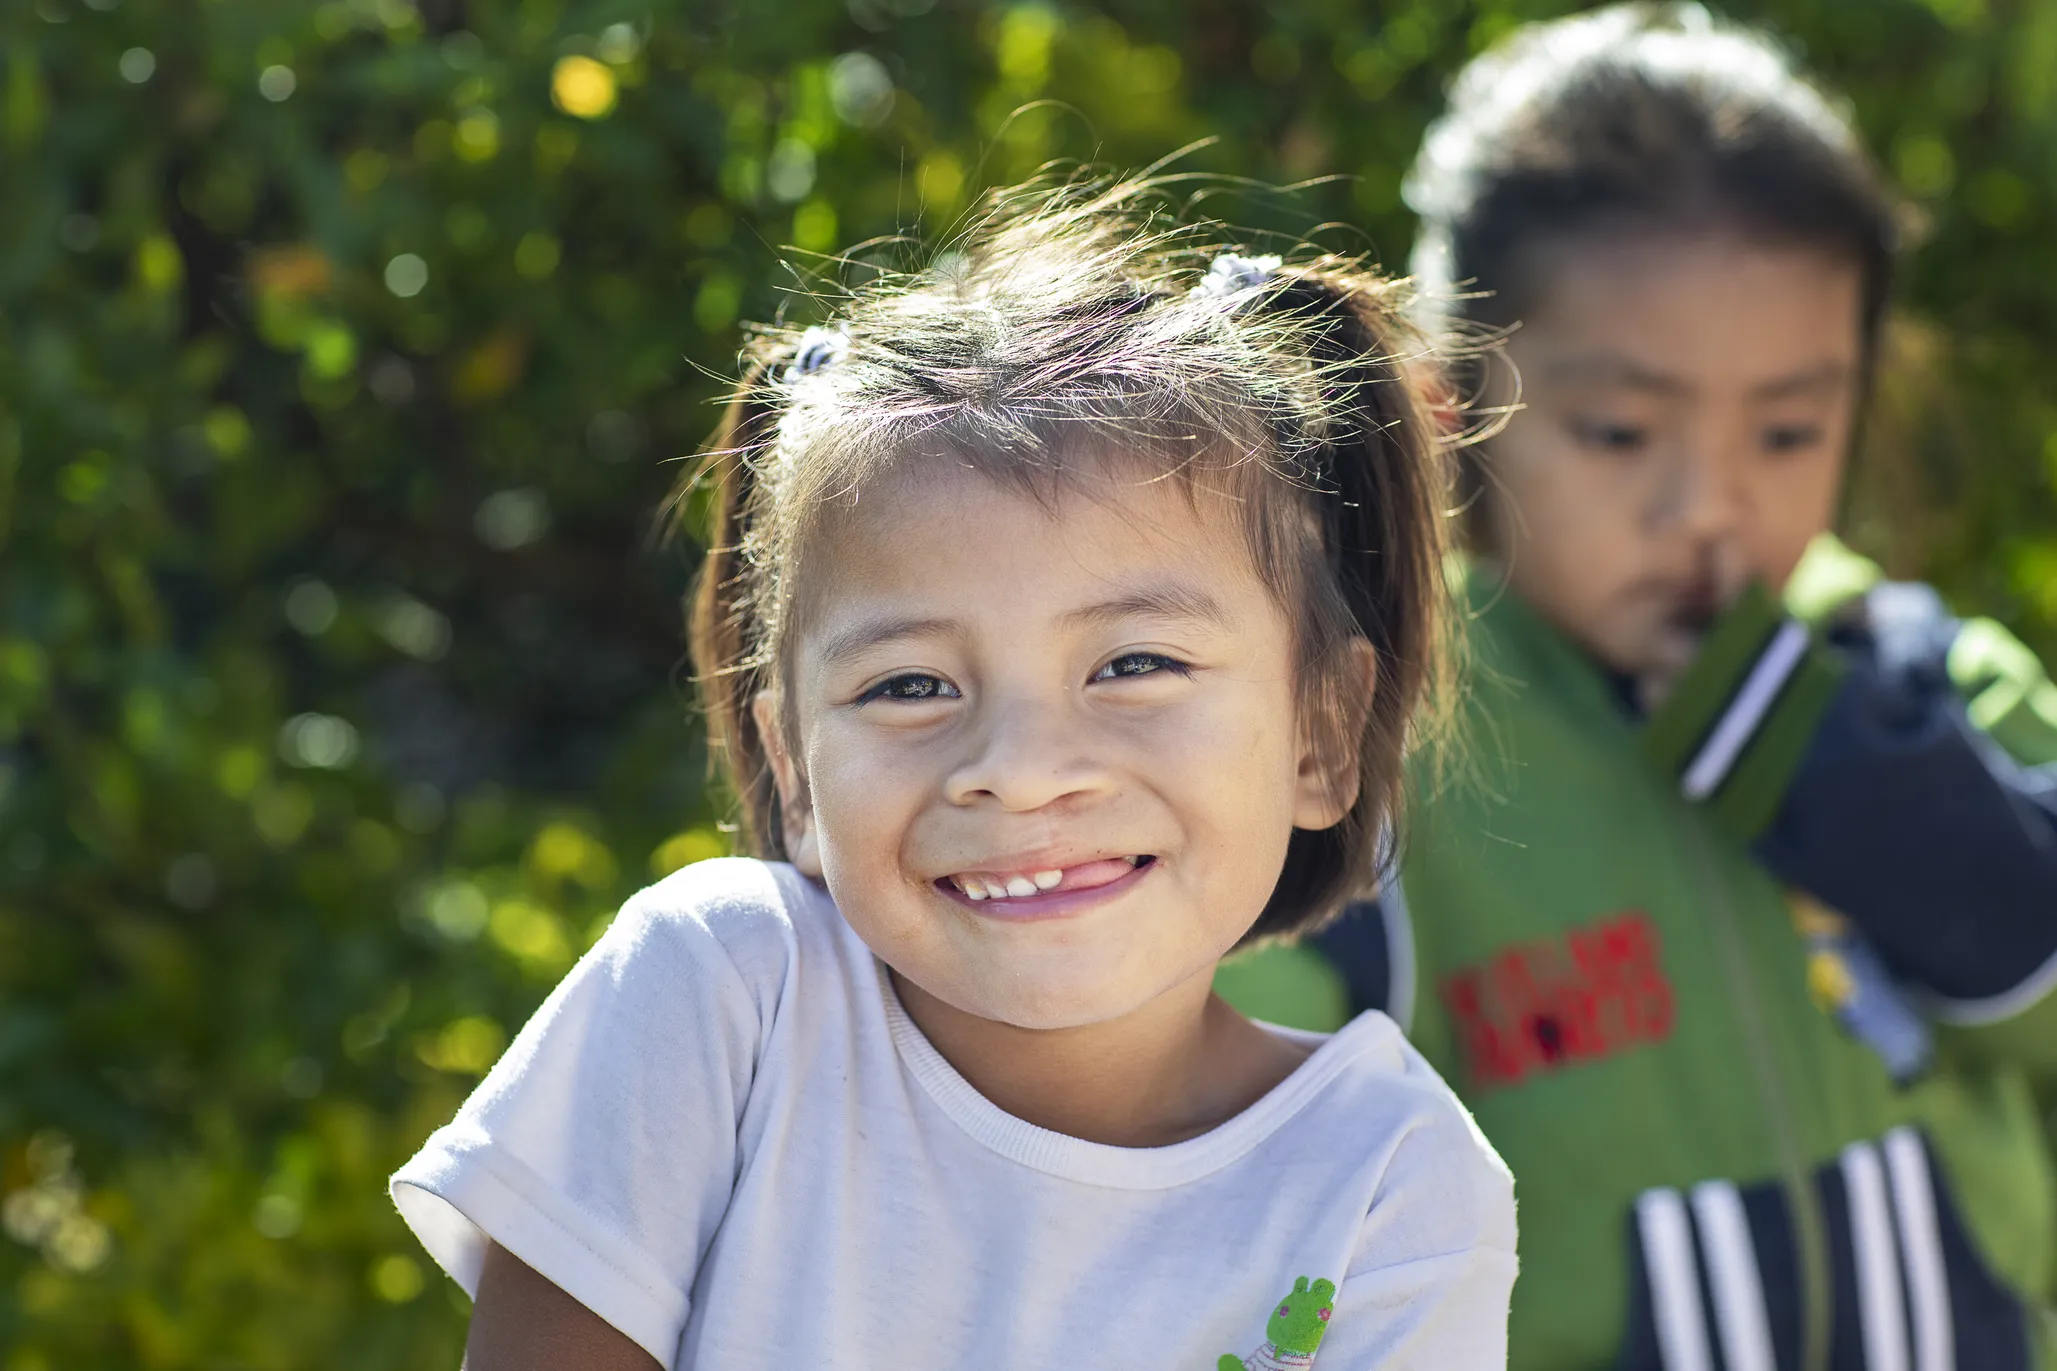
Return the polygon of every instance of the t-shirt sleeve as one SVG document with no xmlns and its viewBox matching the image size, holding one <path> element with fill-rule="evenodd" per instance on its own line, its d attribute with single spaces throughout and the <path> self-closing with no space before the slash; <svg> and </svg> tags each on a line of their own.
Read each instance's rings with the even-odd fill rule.
<svg viewBox="0 0 2057 1371">
<path fill-rule="evenodd" d="M 1316 1360 L 1317 1371 L 1496 1371 L 1506 1366 L 1509 1299 L 1517 1271 L 1515 1210 L 1511 1175 L 1460 1104 L 1414 1056 L 1415 1077 L 1436 1097 L 1392 1150 L 1360 1235 L 1356 1257 L 1335 1297 L 1335 1311 Z"/>
<path fill-rule="evenodd" d="M 543 1004 L 451 1123 L 438 1130 L 390 1182 L 395 1204 L 431 1256 L 469 1292 L 475 1293 L 489 1240 L 526 1263 L 669 1366 L 688 1312 L 691 1283 L 730 1198 L 738 1166 L 738 1125 L 792 948 L 774 879 L 760 863 L 727 860 L 700 864 L 637 896 Z"/>
</svg>

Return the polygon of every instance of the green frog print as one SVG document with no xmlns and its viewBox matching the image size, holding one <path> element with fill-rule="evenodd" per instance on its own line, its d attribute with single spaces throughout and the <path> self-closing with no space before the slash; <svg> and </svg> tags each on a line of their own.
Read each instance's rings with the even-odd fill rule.
<svg viewBox="0 0 2057 1371">
<path fill-rule="evenodd" d="M 1332 1316 L 1335 1285 L 1325 1278 L 1312 1281 L 1302 1275 L 1274 1310 L 1265 1328 L 1267 1341 L 1247 1358 L 1224 1355 L 1217 1361 L 1217 1371 L 1302 1371 L 1311 1366 Z"/>
</svg>

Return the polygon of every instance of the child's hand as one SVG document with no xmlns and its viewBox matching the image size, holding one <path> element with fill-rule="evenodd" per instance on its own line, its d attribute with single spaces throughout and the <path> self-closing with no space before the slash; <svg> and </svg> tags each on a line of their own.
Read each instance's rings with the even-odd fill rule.
<svg viewBox="0 0 2057 1371">
<path fill-rule="evenodd" d="M 1710 806 L 1737 835 L 1752 839 L 1769 822 L 1822 717 L 1840 687 L 1844 670 L 1833 650 L 1815 642 L 1806 624 L 1787 615 L 1781 601 L 1763 583 L 1751 582 L 1707 628 L 1698 655 L 1666 686 L 1663 701 L 1646 716 L 1641 731 L 1641 749 L 1663 772 L 1675 778 L 1682 798 L 1694 804 Z"/>
</svg>

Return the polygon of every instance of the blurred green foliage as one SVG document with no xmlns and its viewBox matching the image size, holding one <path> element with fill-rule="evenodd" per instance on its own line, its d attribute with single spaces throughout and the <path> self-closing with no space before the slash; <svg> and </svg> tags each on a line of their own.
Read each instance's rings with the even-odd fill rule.
<svg viewBox="0 0 2057 1371">
<path fill-rule="evenodd" d="M 10 0 L 0 8 L 0 1195 L 0 1368 L 455 1366 L 464 1302 L 422 1259 L 383 1197 L 383 1179 L 453 1107 L 621 898 L 652 875 L 723 848 L 685 692 L 675 608 L 688 558 L 658 543 L 655 512 L 733 362 L 739 319 L 778 314 L 847 242 L 945 232 L 981 188 L 1066 157 L 1133 167 L 1214 134 L 1183 166 L 1284 183 L 1341 174 L 1290 197 L 1216 197 L 1213 214 L 1372 248 L 1400 264 L 1410 235 L 1396 184 L 1452 66 L 1519 20 L 1562 8 L 1523 0 L 1133 0 L 1005 6 L 965 0 L 325 0 Z M 1739 10 L 1772 23 L 1852 97 L 1868 134 L 1931 220 L 1852 516 L 1860 542 L 2057 648 L 2057 266 L 2057 0 L 1785 0 Z"/>
</svg>

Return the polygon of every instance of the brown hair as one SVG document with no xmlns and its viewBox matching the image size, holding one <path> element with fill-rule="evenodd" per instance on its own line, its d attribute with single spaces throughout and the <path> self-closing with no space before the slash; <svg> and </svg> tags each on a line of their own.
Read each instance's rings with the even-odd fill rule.
<svg viewBox="0 0 2057 1371">
<path fill-rule="evenodd" d="M 1217 258 L 1196 229 L 1176 225 L 1151 181 L 1073 181 L 998 192 L 985 219 L 918 274 L 858 289 L 838 312 L 831 333 L 765 329 L 746 353 L 744 376 L 683 500 L 701 480 L 712 484 L 714 527 L 690 609 L 692 648 L 716 756 L 739 792 L 745 846 L 766 858 L 783 855 L 778 796 L 751 704 L 762 690 L 781 691 L 804 553 L 824 511 L 897 464 L 950 459 L 1047 501 L 1115 461 L 1148 478 L 1227 486 L 1237 496 L 1256 571 L 1294 618 L 1301 727 L 1357 758 L 1358 793 L 1343 822 L 1323 832 L 1295 830 L 1275 891 L 1249 936 L 1305 931 L 1369 885 L 1398 794 L 1401 757 L 1419 704 L 1443 697 L 1446 461 L 1408 370 L 1421 356 L 1396 287 L 1353 261 Z M 1350 640 L 1367 639 L 1377 655 L 1376 681 L 1368 700 L 1350 664 Z"/>
<path fill-rule="evenodd" d="M 1458 327 L 1504 328 L 1532 308 L 1539 289 L 1534 265 L 1540 249 L 1585 235 L 1727 231 L 1757 242 L 1822 249 L 1859 267 L 1861 284 L 1860 327 L 1868 382 L 1908 220 L 1841 108 L 1802 76 L 1766 33 L 1717 21 L 1698 3 L 1624 3 L 1521 27 L 1467 64 L 1452 82 L 1448 108 L 1431 126 L 1404 186 L 1405 199 L 1421 218 L 1411 265 L 1424 298 Z M 1459 473 L 1474 539 L 1482 532 L 1484 480 L 1474 452 Z"/>
</svg>

